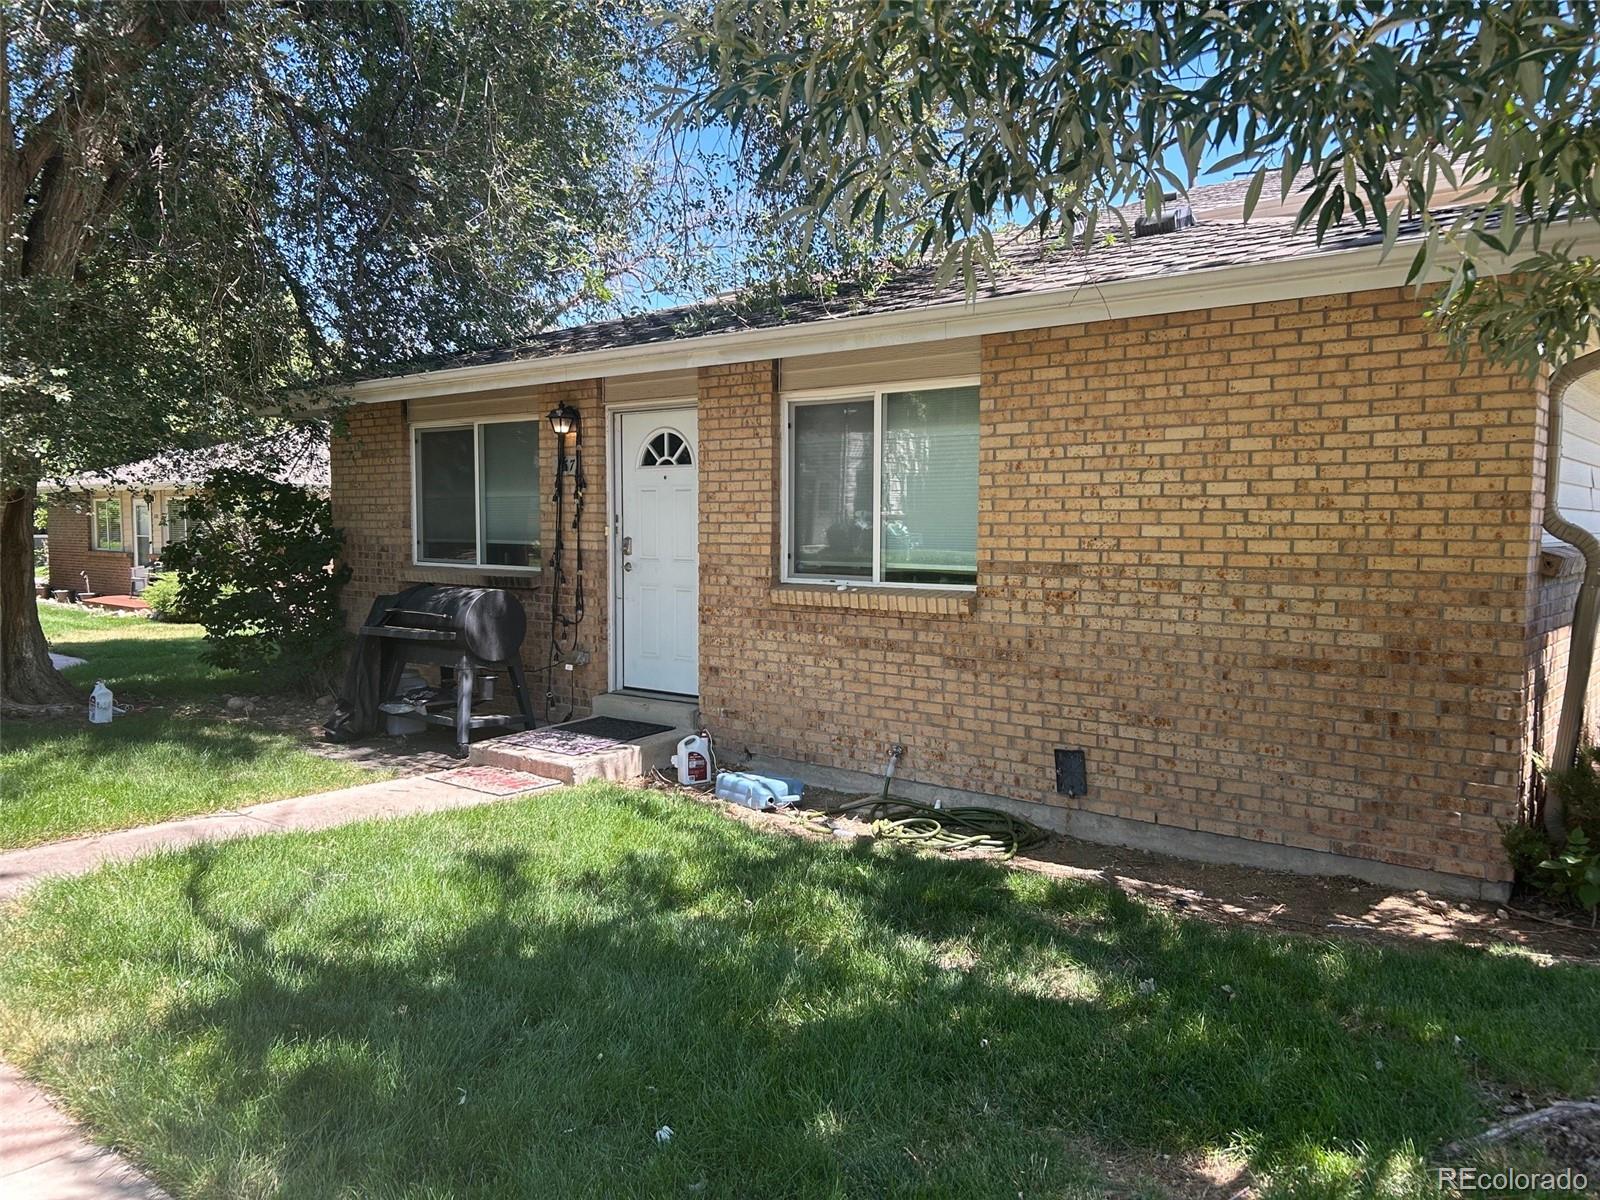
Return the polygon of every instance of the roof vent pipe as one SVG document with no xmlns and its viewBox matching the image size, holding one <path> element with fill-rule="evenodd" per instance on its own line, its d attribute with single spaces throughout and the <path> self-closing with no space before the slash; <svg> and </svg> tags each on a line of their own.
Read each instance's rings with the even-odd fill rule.
<svg viewBox="0 0 1600 1200">
<path fill-rule="evenodd" d="M 1196 223 L 1191 206 L 1187 203 L 1179 203 L 1167 215 L 1141 216 L 1134 221 L 1133 236 L 1139 238 L 1173 233 L 1180 229 L 1192 227 Z"/>
<path fill-rule="evenodd" d="M 1600 615 L 1600 538 L 1562 515 L 1559 505 L 1560 472 L 1564 400 L 1568 388 L 1581 377 L 1600 369 L 1600 351 L 1592 351 L 1566 363 L 1552 376 L 1548 389 L 1549 422 L 1547 443 L 1543 529 L 1552 536 L 1579 549 L 1586 566 L 1573 613 L 1566 677 L 1557 733 L 1549 764 L 1552 771 L 1570 769 L 1576 758 Z M 1558 789 L 1548 788 L 1544 808 L 1545 831 L 1558 840 L 1565 837 L 1564 806 Z"/>
</svg>

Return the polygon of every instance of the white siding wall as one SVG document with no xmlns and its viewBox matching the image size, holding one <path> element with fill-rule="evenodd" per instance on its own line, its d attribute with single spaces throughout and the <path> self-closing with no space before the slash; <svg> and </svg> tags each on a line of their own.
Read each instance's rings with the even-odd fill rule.
<svg viewBox="0 0 1600 1200">
<path fill-rule="evenodd" d="M 1600 382 L 1591 377 L 1577 381 L 1567 392 L 1564 419 L 1559 499 L 1564 515 L 1593 532 L 1600 533 Z"/>
</svg>

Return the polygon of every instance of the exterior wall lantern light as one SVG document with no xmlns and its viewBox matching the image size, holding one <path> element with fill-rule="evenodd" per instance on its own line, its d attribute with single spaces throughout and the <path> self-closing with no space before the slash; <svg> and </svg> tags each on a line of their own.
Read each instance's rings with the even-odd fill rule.
<svg viewBox="0 0 1600 1200">
<path fill-rule="evenodd" d="M 570 405 L 563 403 L 551 411 L 548 415 L 548 419 L 555 434 L 560 438 L 564 438 L 569 434 L 577 435 L 579 429 L 580 419 L 578 411 Z"/>
</svg>

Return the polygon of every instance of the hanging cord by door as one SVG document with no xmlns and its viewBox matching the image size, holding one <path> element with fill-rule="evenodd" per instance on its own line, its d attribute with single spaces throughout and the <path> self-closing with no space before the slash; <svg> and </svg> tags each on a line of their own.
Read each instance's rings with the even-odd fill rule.
<svg viewBox="0 0 1600 1200">
<path fill-rule="evenodd" d="M 575 540 L 575 574 L 574 611 L 571 624 L 574 628 L 582 622 L 585 614 L 585 575 L 583 542 L 581 534 L 581 522 L 584 506 L 587 483 L 583 465 L 581 445 L 575 443 L 573 458 L 573 486 L 574 508 L 571 526 Z"/>
<path fill-rule="evenodd" d="M 570 719 L 575 708 L 575 669 L 567 661 L 577 648 L 578 630 L 586 615 L 585 572 L 581 526 L 587 482 L 577 432 L 576 413 L 571 413 L 570 429 L 574 440 L 570 461 L 565 453 L 565 432 L 557 427 L 556 468 L 552 501 L 555 506 L 555 535 L 551 566 L 551 610 L 548 659 L 545 667 L 544 718 L 549 725 Z M 567 522 L 565 510 L 566 477 L 572 477 L 573 509 L 570 526 L 575 541 L 573 575 L 569 577 L 565 568 Z M 557 695 L 555 672 L 567 666 L 568 682 L 565 715 L 558 719 L 553 716 Z M 562 598 L 569 581 L 572 586 L 572 611 L 563 612 Z"/>
</svg>

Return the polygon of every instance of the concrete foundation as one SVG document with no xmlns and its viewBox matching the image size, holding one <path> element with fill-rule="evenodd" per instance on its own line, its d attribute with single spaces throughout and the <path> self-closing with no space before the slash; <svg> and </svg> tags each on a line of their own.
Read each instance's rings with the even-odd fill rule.
<svg viewBox="0 0 1600 1200">
<path fill-rule="evenodd" d="M 926 803 L 985 805 L 1017 814 L 1050 831 L 1094 843 L 1132 848 L 1196 861 L 1227 864 L 1316 876 L 1346 876 L 1397 890 L 1420 890 L 1440 895 L 1499 902 L 1509 897 L 1510 884 L 1394 865 L 1366 859 L 1085 812 L 983 793 L 897 779 L 891 788 L 894 795 Z M 813 785 L 846 792 L 877 793 L 882 787 L 881 777 L 858 771 L 820 766 L 780 758 L 756 757 L 748 764 L 752 770 L 798 778 Z"/>
</svg>

